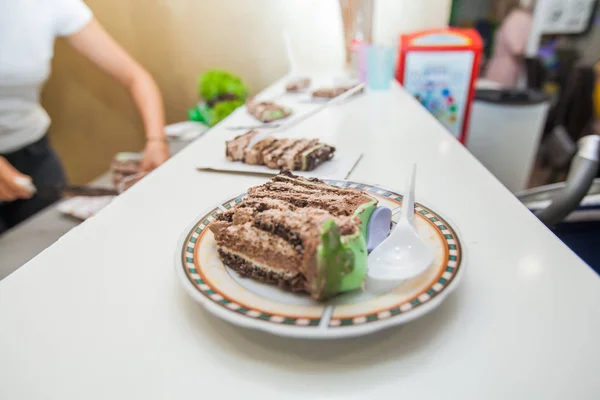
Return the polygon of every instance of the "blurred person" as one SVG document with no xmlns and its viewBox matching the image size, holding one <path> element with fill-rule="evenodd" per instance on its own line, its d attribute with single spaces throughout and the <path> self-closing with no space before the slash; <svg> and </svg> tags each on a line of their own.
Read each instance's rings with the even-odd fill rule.
<svg viewBox="0 0 600 400">
<path fill-rule="evenodd" d="M 600 61 L 597 61 L 594 66 L 594 70 L 595 78 L 593 97 L 594 117 L 593 133 L 600 135 Z"/>
<path fill-rule="evenodd" d="M 524 54 L 532 27 L 533 17 L 531 13 L 533 5 L 531 0 L 508 0 L 503 4 L 505 7 L 505 17 L 497 31 L 495 36 L 493 53 L 484 73 L 484 77 L 488 79 L 496 82 L 506 88 L 512 88 L 517 87 L 520 78 L 524 77 Z"/>
<path fill-rule="evenodd" d="M 22 221 L 58 199 L 33 195 L 14 180 L 31 180 L 36 187 L 58 186 L 65 183 L 66 179 L 60 160 L 49 144 L 47 133 L 50 123 L 49 117 L 40 104 L 40 90 L 49 76 L 55 38 L 63 36 L 71 46 L 128 89 L 142 120 L 147 138 L 142 166 L 144 170 L 153 170 L 169 158 L 169 152 L 164 133 L 164 114 L 162 100 L 159 90 L 152 77 L 117 44 L 103 28 L 82 0 L 0 0 L 0 233 Z"/>
</svg>

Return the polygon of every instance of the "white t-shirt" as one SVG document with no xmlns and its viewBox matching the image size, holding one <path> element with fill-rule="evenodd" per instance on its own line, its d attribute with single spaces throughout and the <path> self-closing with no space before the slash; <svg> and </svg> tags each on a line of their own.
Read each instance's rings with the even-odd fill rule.
<svg viewBox="0 0 600 400">
<path fill-rule="evenodd" d="M 5 154 L 22 148 L 40 139 L 46 132 L 50 124 L 49 116 L 40 104 L 40 90 L 49 76 L 55 38 L 59 36 L 67 36 L 77 32 L 87 25 L 92 18 L 92 11 L 80 0 L 0 0 L 0 154 Z"/>
</svg>

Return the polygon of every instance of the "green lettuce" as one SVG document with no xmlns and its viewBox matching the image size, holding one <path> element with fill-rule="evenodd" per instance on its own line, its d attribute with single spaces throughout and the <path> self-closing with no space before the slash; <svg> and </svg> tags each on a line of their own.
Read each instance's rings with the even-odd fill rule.
<svg viewBox="0 0 600 400">
<path fill-rule="evenodd" d="M 246 100 L 248 92 L 247 88 L 240 78 L 222 70 L 212 70 L 205 73 L 201 74 L 198 80 L 198 90 L 200 95 L 204 100 L 209 101 L 225 94 L 233 94 L 238 99 L 243 102 Z"/>
</svg>

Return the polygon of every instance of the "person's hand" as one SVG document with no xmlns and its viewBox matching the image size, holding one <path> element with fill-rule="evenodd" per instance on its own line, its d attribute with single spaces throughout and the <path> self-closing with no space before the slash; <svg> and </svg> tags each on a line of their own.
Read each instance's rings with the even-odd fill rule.
<svg viewBox="0 0 600 400">
<path fill-rule="evenodd" d="M 5 158 L 0 156 L 0 201 L 13 201 L 17 199 L 29 199 L 33 194 L 26 188 L 15 182 L 15 179 L 19 178 L 31 181 L 30 177 L 21 173 L 14 168 Z"/>
<path fill-rule="evenodd" d="M 170 156 L 168 145 L 166 141 L 148 141 L 144 150 L 144 157 L 141 164 L 141 169 L 146 172 L 150 171 L 156 168 L 166 161 Z"/>
</svg>

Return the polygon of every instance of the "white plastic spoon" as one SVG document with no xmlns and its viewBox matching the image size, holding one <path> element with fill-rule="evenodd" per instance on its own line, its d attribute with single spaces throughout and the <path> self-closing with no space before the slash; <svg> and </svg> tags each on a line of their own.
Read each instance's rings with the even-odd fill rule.
<svg viewBox="0 0 600 400">
<path fill-rule="evenodd" d="M 430 266 L 434 259 L 434 251 L 416 232 L 414 221 L 414 194 L 416 170 L 416 164 L 413 164 L 404 197 L 399 221 L 388 237 L 370 253 L 368 260 L 367 289 L 376 292 L 391 290 L 403 281 L 417 276 L 425 271 Z"/>
</svg>

